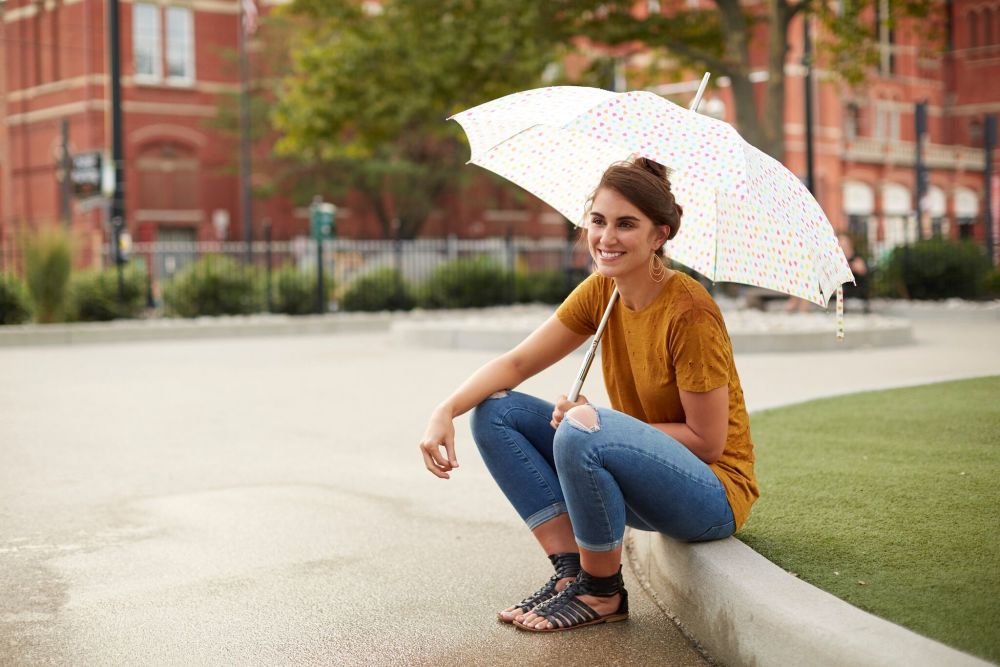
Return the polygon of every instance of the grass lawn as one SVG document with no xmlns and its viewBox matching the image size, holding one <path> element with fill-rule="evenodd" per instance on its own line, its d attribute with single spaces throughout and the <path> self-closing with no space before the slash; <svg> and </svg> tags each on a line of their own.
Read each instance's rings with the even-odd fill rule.
<svg viewBox="0 0 1000 667">
<path fill-rule="evenodd" d="M 806 581 L 858 607 L 944 643 L 995 662 L 1000 660 L 1000 376 L 820 400 L 752 415 L 752 426 L 761 496 L 739 538 L 767 558 Z"/>
</svg>

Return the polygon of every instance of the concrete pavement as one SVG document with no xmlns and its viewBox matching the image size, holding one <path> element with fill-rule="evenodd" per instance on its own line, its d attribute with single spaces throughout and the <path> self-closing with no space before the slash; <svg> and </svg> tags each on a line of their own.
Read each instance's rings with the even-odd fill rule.
<svg viewBox="0 0 1000 667">
<path fill-rule="evenodd" d="M 489 478 L 469 438 L 466 419 L 458 421 L 460 471 L 445 482 L 424 471 L 416 445 L 430 408 L 491 353 L 414 352 L 390 347 L 385 333 L 6 348 L 0 355 L 0 665 L 254 665 L 299 664 L 345 665 L 642 664 L 703 665 L 705 661 L 630 576 L 628 584 L 635 593 L 632 622 L 565 635 L 533 635 L 499 623 L 494 613 L 534 590 L 549 576 L 549 564 Z M 561 389 L 577 362 L 572 359 L 531 382 L 529 389 L 547 395 Z"/>
</svg>

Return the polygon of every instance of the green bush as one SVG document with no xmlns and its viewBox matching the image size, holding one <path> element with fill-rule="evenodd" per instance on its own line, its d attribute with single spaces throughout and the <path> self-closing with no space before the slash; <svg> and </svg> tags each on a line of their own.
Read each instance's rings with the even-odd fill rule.
<svg viewBox="0 0 1000 667">
<path fill-rule="evenodd" d="M 261 302 L 259 285 L 260 281 L 255 279 L 254 273 L 228 257 L 209 255 L 182 268 L 163 289 L 164 308 L 168 315 L 184 317 L 248 314 L 257 311 Z"/>
<path fill-rule="evenodd" d="M 28 292 L 22 280 L 11 274 L 0 274 L 0 325 L 19 324 L 28 321 L 31 316 L 31 310 Z"/>
<path fill-rule="evenodd" d="M 518 272 L 516 278 L 518 301 L 524 303 L 560 304 L 587 274 L 582 271 L 573 269 L 568 277 L 566 271 L 557 269 L 529 271 Z"/>
<path fill-rule="evenodd" d="M 952 298 L 975 298 L 982 296 L 986 275 L 990 267 L 984 248 L 972 241 L 953 241 L 941 239 L 920 240 L 906 248 L 901 246 L 894 248 L 884 266 L 877 274 L 876 292 L 880 296 L 926 300 Z"/>
<path fill-rule="evenodd" d="M 73 274 L 70 280 L 67 314 L 70 321 L 107 321 L 120 318 L 135 318 L 140 316 L 147 305 L 148 281 L 146 270 L 137 264 L 131 263 L 123 268 L 124 303 L 119 298 L 118 275 L 117 268 L 98 270 L 91 270 Z"/>
<path fill-rule="evenodd" d="M 61 227 L 53 227 L 34 233 L 25 239 L 25 272 L 27 287 L 31 297 L 38 322 L 47 323 L 62 321 L 64 317 L 67 295 L 67 289 L 72 266 L 73 243 L 70 234 Z"/>
<path fill-rule="evenodd" d="M 984 279 L 984 290 L 985 296 L 992 298 L 1000 298 L 1000 268 L 995 268 L 987 273 Z"/>
<path fill-rule="evenodd" d="M 417 304 L 412 289 L 395 268 L 381 268 L 353 281 L 340 302 L 341 309 L 348 311 L 365 311 L 369 312 L 382 311 L 410 310 Z"/>
<path fill-rule="evenodd" d="M 438 265 L 424 285 L 420 299 L 421 305 L 428 308 L 459 308 L 484 307 L 508 303 L 514 301 L 508 272 L 496 262 L 485 258 L 460 259 Z"/>
<path fill-rule="evenodd" d="M 272 274 L 272 312 L 294 315 L 316 313 L 316 291 L 317 277 L 315 271 L 301 271 L 293 266 L 284 266 Z M 329 295 L 334 283 L 328 275 L 324 272 L 324 294 Z"/>
</svg>

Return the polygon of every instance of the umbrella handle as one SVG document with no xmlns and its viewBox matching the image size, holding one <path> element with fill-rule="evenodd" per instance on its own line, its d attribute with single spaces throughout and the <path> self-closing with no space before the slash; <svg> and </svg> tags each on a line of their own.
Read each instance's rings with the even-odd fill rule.
<svg viewBox="0 0 1000 667">
<path fill-rule="evenodd" d="M 599 343 L 613 308 L 618 298 L 618 291 L 616 287 L 612 293 L 605 311 L 586 356 L 581 366 L 576 379 L 567 397 L 570 402 L 576 402 L 585 379 L 588 373 L 594 358 Z"/>
<path fill-rule="evenodd" d="M 583 384 L 592 364 L 597 348 L 614 305 L 618 297 L 618 291 L 616 287 L 613 291 L 607 307 L 593 339 L 592 343 L 578 372 L 577 376 L 567 397 L 570 402 L 576 402 Z M 688 109 L 697 111 L 711 75 L 707 71 L 703 77 L 698 90 Z"/>
</svg>

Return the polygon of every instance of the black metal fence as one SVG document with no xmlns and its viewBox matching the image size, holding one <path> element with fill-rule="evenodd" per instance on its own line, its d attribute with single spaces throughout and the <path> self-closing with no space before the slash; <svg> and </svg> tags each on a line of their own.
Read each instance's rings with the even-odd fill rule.
<svg viewBox="0 0 1000 667">
<path fill-rule="evenodd" d="M 141 268 L 148 278 L 149 306 L 168 314 L 183 315 L 264 312 L 299 314 L 340 310 L 369 310 L 482 306 L 533 301 L 558 302 L 590 269 L 590 259 L 584 244 L 560 239 L 524 239 L 511 237 L 468 240 L 454 238 L 393 241 L 338 239 L 324 241 L 321 249 L 312 238 L 278 242 L 255 242 L 248 248 L 243 242 L 138 243 L 129 249 L 127 263 L 134 269 Z M 115 265 L 106 254 L 104 266 Z"/>
</svg>

